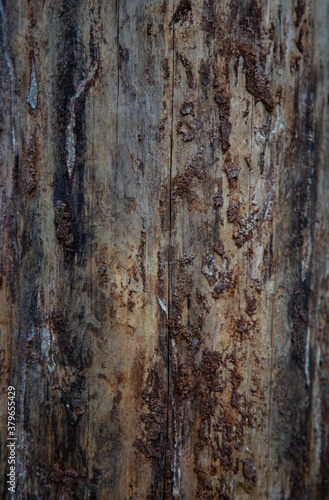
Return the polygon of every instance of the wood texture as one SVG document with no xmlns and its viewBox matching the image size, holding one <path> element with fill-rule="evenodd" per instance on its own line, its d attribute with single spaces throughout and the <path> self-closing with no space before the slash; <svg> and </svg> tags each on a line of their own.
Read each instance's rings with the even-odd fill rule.
<svg viewBox="0 0 329 500">
<path fill-rule="evenodd" d="M 218 499 L 329 499 L 329 456 L 328 229 L 328 30 L 329 14 L 326 0 L 253 1 L 171 0 L 69 0 L 2 0 L 0 7 L 1 27 L 0 153 L 1 171 L 1 428 L 1 497 L 10 498 L 6 485 L 7 386 L 16 386 L 17 426 L 16 496 L 23 499 Z"/>
</svg>

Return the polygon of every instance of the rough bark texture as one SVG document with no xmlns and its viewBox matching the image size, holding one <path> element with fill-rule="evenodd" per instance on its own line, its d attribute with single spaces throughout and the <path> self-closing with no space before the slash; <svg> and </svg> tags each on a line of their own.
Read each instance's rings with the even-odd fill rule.
<svg viewBox="0 0 329 500">
<path fill-rule="evenodd" d="M 328 157 L 329 12 L 326 0 L 224 1 L 201 0 L 2 0 L 0 7 L 1 252 L 0 256 L 1 400 L 1 498 L 9 498 L 6 484 L 7 386 L 15 386 L 18 425 L 16 498 L 29 499 L 297 499 L 329 499 L 329 374 Z"/>
</svg>

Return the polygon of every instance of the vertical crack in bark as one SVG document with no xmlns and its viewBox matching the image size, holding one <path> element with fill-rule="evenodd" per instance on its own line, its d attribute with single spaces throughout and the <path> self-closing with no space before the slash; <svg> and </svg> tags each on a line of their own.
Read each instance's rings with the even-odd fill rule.
<svg viewBox="0 0 329 500">
<path fill-rule="evenodd" d="M 172 178 L 173 156 L 174 124 L 174 94 L 175 72 L 175 27 L 173 23 L 172 28 L 172 69 L 171 73 L 172 77 L 171 82 L 171 119 L 170 142 L 170 158 L 169 181 L 169 230 L 168 253 L 168 295 L 167 299 L 168 309 L 168 313 L 167 317 L 168 323 L 167 336 L 168 334 L 167 343 L 167 419 L 165 447 L 164 476 L 164 482 L 163 499 L 165 500 L 166 496 L 167 483 L 168 453 L 168 448 L 170 448 L 169 429 L 170 390 L 170 381 L 171 355 L 170 340 L 171 334 L 170 330 L 171 318 L 171 281 L 172 277 L 171 270 L 171 252 L 172 230 Z M 175 1 L 173 1 L 172 8 L 172 15 L 174 15 L 175 9 Z"/>
<path fill-rule="evenodd" d="M 272 292 L 271 305 L 271 314 L 270 319 L 271 323 L 270 332 L 270 375 L 269 398 L 268 430 L 267 443 L 267 461 L 268 465 L 267 474 L 267 498 L 270 499 L 270 491 L 269 493 L 271 471 L 270 458 L 271 427 L 272 422 L 271 419 L 272 412 L 273 382 L 274 346 L 274 317 L 275 301 L 277 285 L 276 272 L 274 274 L 274 291 Z M 274 262 L 277 263 L 278 253 L 277 245 L 277 241 L 274 236 L 275 226 L 275 218 L 272 218 L 271 227 L 272 236 L 273 240 L 273 246 Z M 265 202 L 266 207 L 265 216 L 267 216 L 268 208 L 268 201 Z M 252 103 L 252 111 L 254 106 L 254 103 Z M 280 100 L 279 105 L 280 107 Z"/>
<path fill-rule="evenodd" d="M 118 121 L 119 103 L 120 67 L 120 59 L 119 36 L 119 21 L 120 23 L 119 14 L 119 0 L 116 0 L 116 46 L 117 68 L 117 88 L 116 111 L 115 134 L 115 194 L 114 192 L 115 200 L 115 213 L 117 213 L 117 188 L 118 166 Z M 114 228 L 114 241 L 117 241 L 117 227 L 115 223 Z"/>
<path fill-rule="evenodd" d="M 94 78 L 98 67 L 98 62 L 95 62 L 89 70 L 86 76 L 79 84 L 74 95 L 70 98 L 69 109 L 69 114 L 70 118 L 69 122 L 67 126 L 66 139 L 66 148 L 67 158 L 66 162 L 67 166 L 67 170 L 70 181 L 72 180 L 74 172 L 75 167 L 76 151 L 76 118 L 75 105 L 76 101 L 82 94 L 85 90 L 88 85 Z"/>
<path fill-rule="evenodd" d="M 313 155 L 315 168 L 312 177 L 315 177 L 316 185 L 313 189 L 309 183 L 308 187 L 308 195 L 310 200 L 312 200 L 312 194 L 309 190 L 314 189 L 315 193 L 316 206 L 310 227 L 311 254 L 309 259 L 311 270 L 311 289 L 315 290 L 314 296 L 310 300 L 307 333 L 306 358 L 307 370 L 306 374 L 309 394 L 309 404 L 312 410 L 309 418 L 313 421 L 313 429 L 310 434 L 311 448 L 313 443 L 314 455 L 314 460 L 313 464 L 310 463 L 312 459 L 310 455 L 307 468 L 311 470 L 311 474 L 317 479 L 317 485 L 313 490 L 312 494 L 323 495 L 328 494 L 328 491 L 321 491 L 318 478 L 321 478 L 321 470 L 325 461 L 321 459 L 323 447 L 322 438 L 322 434 L 325 428 L 324 421 L 322 421 L 321 394 L 320 382 L 323 376 L 319 370 L 321 366 L 321 343 L 317 335 L 321 331 L 320 322 L 320 315 L 321 289 L 323 285 L 317 282 L 320 274 L 317 256 L 318 229 L 317 214 L 321 213 L 320 174 L 321 158 L 321 154 L 316 146 Z M 314 91 L 314 114 L 313 118 L 314 130 L 314 145 L 323 144 L 322 127 L 320 124 L 323 120 L 323 116 L 327 116 L 326 112 L 322 115 L 322 119 L 318 120 L 319 107 L 317 100 L 322 102 L 318 92 L 320 76 L 319 70 L 315 65 L 314 72 L 314 76 L 316 83 Z M 315 32 L 316 20 L 319 14 L 315 5 L 312 20 L 312 40 L 311 45 L 314 56 L 314 61 L 318 61 L 321 57 L 318 51 L 319 46 L 316 42 Z M 312 310 L 314 315 L 314 320 L 311 324 Z"/>
<path fill-rule="evenodd" d="M 273 372 L 273 344 L 274 322 L 274 305 L 275 297 L 272 297 L 271 312 L 271 331 L 270 346 L 271 350 L 270 355 L 270 376 L 269 399 L 268 429 L 267 452 L 268 456 L 267 459 L 268 464 L 267 483 L 267 498 L 270 498 L 269 494 L 270 476 L 270 448 L 271 426 L 272 399 Z M 274 295 L 276 288 L 276 283 L 274 286 Z M 276 253 L 276 242 L 275 244 L 275 255 Z M 273 230 L 274 224 L 272 224 L 272 232 Z"/>
<path fill-rule="evenodd" d="M 90 218 L 90 268 L 89 272 L 90 282 L 90 313 L 91 319 L 93 316 L 93 276 L 92 257 L 93 253 L 92 249 L 93 233 L 93 215 L 94 193 L 94 180 L 93 176 L 94 168 L 94 138 L 95 140 L 94 132 L 95 128 L 94 121 L 94 95 L 92 98 L 92 135 L 93 133 L 91 144 L 92 151 L 91 158 L 92 169 L 91 178 L 91 195 Z M 88 413 L 88 421 L 87 444 L 87 450 L 88 456 L 90 456 L 89 449 L 93 448 L 92 447 L 92 422 L 90 412 L 90 397 L 91 393 L 90 386 L 90 377 L 88 377 L 88 407 L 87 405 Z M 89 352 L 92 352 L 92 332 L 90 327 L 89 330 Z M 90 486 L 90 471 L 89 469 L 88 474 L 89 484 Z M 97 62 L 96 64 L 95 71 L 92 76 L 93 78 L 97 69 Z M 94 20 L 95 19 L 91 19 L 91 26 Z"/>
</svg>

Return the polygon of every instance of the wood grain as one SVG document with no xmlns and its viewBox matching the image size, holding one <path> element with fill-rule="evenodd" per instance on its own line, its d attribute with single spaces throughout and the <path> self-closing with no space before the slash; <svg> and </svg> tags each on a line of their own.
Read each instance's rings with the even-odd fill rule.
<svg viewBox="0 0 329 500">
<path fill-rule="evenodd" d="M 23 499 L 170 499 L 325 499 L 329 497 L 328 232 L 328 9 L 325 0 L 218 2 L 207 0 L 84 1 L 2 0 L 0 8 L 1 28 L 0 151 L 1 173 L 0 323 L 1 339 L 1 497 L 10 498 L 7 488 L 7 385 L 16 387 L 17 435 L 16 496 Z"/>
</svg>

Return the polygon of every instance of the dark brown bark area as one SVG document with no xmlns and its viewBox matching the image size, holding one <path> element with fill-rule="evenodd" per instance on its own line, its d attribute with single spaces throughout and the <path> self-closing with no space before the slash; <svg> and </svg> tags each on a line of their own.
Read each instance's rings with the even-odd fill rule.
<svg viewBox="0 0 329 500">
<path fill-rule="evenodd" d="M 7 385 L 16 386 L 17 437 L 16 498 L 211 499 L 329 499 L 329 475 L 328 212 L 328 9 L 325 1 L 220 2 L 192 0 L 102 1 L 2 0 L 0 11 L 0 112 L 1 214 L 0 283 L 1 305 L 1 497 L 9 498 L 6 483 Z"/>
</svg>

